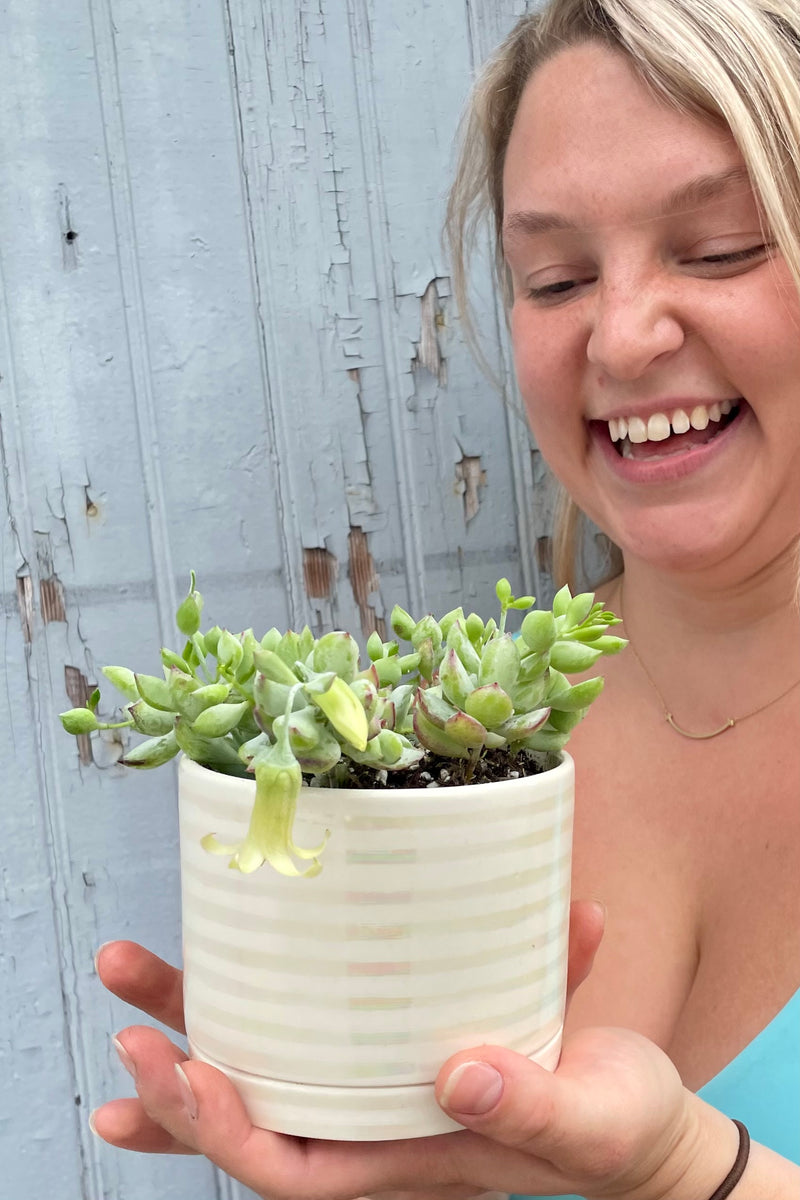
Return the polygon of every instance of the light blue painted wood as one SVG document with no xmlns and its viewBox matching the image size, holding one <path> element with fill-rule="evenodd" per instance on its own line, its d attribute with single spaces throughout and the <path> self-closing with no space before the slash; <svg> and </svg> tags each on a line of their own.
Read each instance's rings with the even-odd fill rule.
<svg viewBox="0 0 800 1200">
<path fill-rule="evenodd" d="M 0 535 L 6 681 L 0 692 L 0 739 L 4 768 L 0 878 L 0 1194 L 34 1200 L 211 1200 L 245 1195 L 201 1161 L 126 1155 L 99 1144 L 88 1131 L 87 1112 L 108 1097 L 130 1091 L 108 1039 L 136 1015 L 102 991 L 92 971 L 95 947 L 113 937 L 132 936 L 177 962 L 179 927 L 174 777 L 168 769 L 143 777 L 118 767 L 122 742 L 103 734 L 83 762 L 55 719 L 110 660 L 156 670 L 158 647 L 170 641 L 173 606 L 195 566 L 210 617 L 231 625 L 340 624 L 368 633 L 397 600 L 416 609 L 450 606 L 457 596 L 488 609 L 500 573 L 528 589 L 541 584 L 533 548 L 548 529 L 531 502 L 543 490 L 527 433 L 512 410 L 509 361 L 501 321 L 484 272 L 478 321 L 491 331 L 508 397 L 497 396 L 470 360 L 455 320 L 440 232 L 455 129 L 472 70 L 526 6 L 518 0 L 223 0 L 28 1 L 4 8 L 0 41 L 0 442 L 6 511 Z"/>
</svg>

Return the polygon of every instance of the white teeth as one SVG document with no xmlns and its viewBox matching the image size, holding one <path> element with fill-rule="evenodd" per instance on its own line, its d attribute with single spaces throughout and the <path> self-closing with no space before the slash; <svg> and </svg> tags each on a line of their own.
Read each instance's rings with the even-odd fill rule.
<svg viewBox="0 0 800 1200">
<path fill-rule="evenodd" d="M 693 429 L 700 431 L 705 430 L 711 422 L 717 423 L 736 408 L 736 401 L 728 399 L 708 405 L 696 405 L 689 414 L 685 409 L 676 409 L 670 417 L 660 412 L 652 414 L 646 421 L 638 416 L 610 418 L 608 422 L 610 440 L 615 443 L 622 442 L 620 450 L 624 458 L 632 458 L 631 444 L 641 444 L 648 441 L 659 442 L 667 440 L 673 434 L 682 435 Z"/>
<path fill-rule="evenodd" d="M 663 441 L 670 437 L 671 432 L 670 423 L 666 416 L 660 412 L 652 415 L 649 419 L 647 425 L 647 440 L 654 442 Z"/>
<path fill-rule="evenodd" d="M 672 414 L 671 425 L 674 433 L 681 434 L 688 432 L 691 426 L 689 417 L 684 410 L 680 409 Z"/>
<path fill-rule="evenodd" d="M 628 437 L 633 444 L 640 444 L 646 442 L 648 439 L 647 427 L 642 419 L 634 416 L 628 419 Z"/>
</svg>

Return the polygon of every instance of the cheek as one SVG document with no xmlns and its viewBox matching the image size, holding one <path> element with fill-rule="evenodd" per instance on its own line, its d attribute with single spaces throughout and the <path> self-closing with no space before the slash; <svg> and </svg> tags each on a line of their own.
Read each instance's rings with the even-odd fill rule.
<svg viewBox="0 0 800 1200">
<path fill-rule="evenodd" d="M 513 355 L 518 385 L 533 433 L 540 445 L 564 430 L 565 425 L 582 420 L 581 364 L 573 336 L 563 323 L 537 319 L 524 309 L 519 312 L 512 310 L 510 326 Z"/>
</svg>

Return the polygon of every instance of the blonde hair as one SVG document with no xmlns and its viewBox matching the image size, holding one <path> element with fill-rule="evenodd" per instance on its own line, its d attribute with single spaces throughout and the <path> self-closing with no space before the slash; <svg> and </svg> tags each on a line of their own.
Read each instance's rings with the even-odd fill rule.
<svg viewBox="0 0 800 1200">
<path fill-rule="evenodd" d="M 510 288 L 502 250 L 503 197 L 502 178 L 506 150 L 522 92 L 535 69 L 564 48 L 597 41 L 625 54 L 642 80 L 661 99 L 686 113 L 727 126 L 739 147 L 770 234 L 787 264 L 800 293 L 800 0 L 550 0 L 540 12 L 523 17 L 480 72 L 462 125 L 460 157 L 449 199 L 445 230 L 450 252 L 454 290 L 469 341 L 477 346 L 467 295 L 467 264 L 480 229 L 488 219 L 494 238 L 495 268 L 506 308 L 510 302 Z M 575 580 L 579 539 L 579 509 L 566 497 L 554 539 L 554 577 L 558 583 Z"/>
</svg>

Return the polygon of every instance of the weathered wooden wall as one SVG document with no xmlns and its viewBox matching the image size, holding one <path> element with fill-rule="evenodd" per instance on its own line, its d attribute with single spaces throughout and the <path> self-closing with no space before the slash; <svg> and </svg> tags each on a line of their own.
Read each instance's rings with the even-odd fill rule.
<svg viewBox="0 0 800 1200">
<path fill-rule="evenodd" d="M 210 617 L 236 628 L 305 622 L 373 630 L 396 600 L 418 612 L 459 602 L 491 610 L 495 578 L 506 573 L 520 589 L 549 592 L 536 555 L 550 522 L 538 459 L 509 394 L 495 393 L 468 357 L 455 317 L 440 231 L 455 128 L 474 67 L 531 2 L 507 0 L 10 0 L 0 15 L 0 447 L 6 508 L 2 529 L 2 610 L 6 669 L 0 723 L 4 783 L 0 821 L 0 1195 L 11 1200 L 207 1200 L 244 1194 L 199 1161 L 130 1156 L 98 1144 L 87 1128 L 88 1111 L 128 1086 L 108 1039 L 135 1016 L 104 993 L 93 973 L 93 952 L 106 939 L 130 935 L 177 961 L 179 944 L 174 777 L 169 770 L 142 777 L 116 766 L 122 745 L 110 735 L 79 747 L 60 730 L 55 713 L 82 700 L 109 660 L 153 670 L 161 642 L 171 643 L 174 605 L 194 566 Z M 479 324 L 497 348 L 494 367 L 509 380 L 500 316 L 485 275 L 478 283 Z"/>
</svg>

